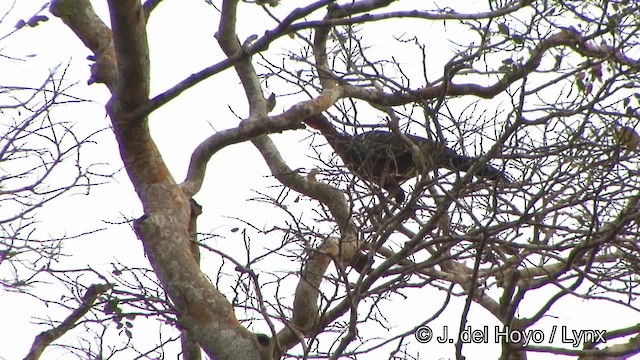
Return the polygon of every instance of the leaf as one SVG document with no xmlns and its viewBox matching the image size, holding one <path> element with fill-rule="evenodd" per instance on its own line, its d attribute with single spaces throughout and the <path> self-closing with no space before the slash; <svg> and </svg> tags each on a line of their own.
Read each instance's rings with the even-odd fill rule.
<svg viewBox="0 0 640 360">
<path fill-rule="evenodd" d="M 621 145 L 629 149 L 640 150 L 640 135 L 636 132 L 634 128 L 627 126 L 619 126 L 616 130 L 616 135 L 617 139 Z"/>
<path fill-rule="evenodd" d="M 560 55 L 555 55 L 554 58 L 555 62 L 553 68 L 555 70 L 556 70 L 560 69 L 562 65 L 562 61 L 564 57 Z"/>
<path fill-rule="evenodd" d="M 118 301 L 117 299 L 113 299 L 111 300 L 110 300 L 106 303 L 104 308 L 103 311 L 106 314 L 111 314 L 117 311 L 118 309 Z"/>
<path fill-rule="evenodd" d="M 35 27 L 39 25 L 41 22 L 45 22 L 49 20 L 47 16 L 41 15 L 34 15 L 34 16 L 30 18 L 27 22 L 27 25 L 31 27 Z"/>
<path fill-rule="evenodd" d="M 592 84 L 591 82 L 586 85 L 585 93 L 587 94 L 591 94 L 593 90 L 593 82 Z"/>
<path fill-rule="evenodd" d="M 594 80 L 595 79 L 601 81 L 602 79 L 602 65 L 600 64 L 595 64 L 597 65 L 593 65 L 590 69 L 591 74 Z"/>
<path fill-rule="evenodd" d="M 504 35 L 507 36 L 509 35 L 510 30 L 508 26 L 504 23 L 499 23 L 498 25 L 498 29 L 499 33 Z"/>
</svg>

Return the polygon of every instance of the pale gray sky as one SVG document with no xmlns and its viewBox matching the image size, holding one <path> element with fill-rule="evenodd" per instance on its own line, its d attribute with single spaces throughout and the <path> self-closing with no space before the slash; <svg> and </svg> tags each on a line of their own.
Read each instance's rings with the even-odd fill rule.
<svg viewBox="0 0 640 360">
<path fill-rule="evenodd" d="M 90 196 L 72 195 L 50 204 L 38 212 L 41 223 L 38 228 L 39 235 L 61 236 L 104 227 L 108 230 L 67 242 L 65 250 L 73 256 L 64 260 L 64 267 L 82 267 L 90 264 L 106 272 L 114 258 L 130 265 L 148 266 L 140 245 L 128 225 L 108 225 L 103 221 L 116 222 L 141 215 L 140 205 L 124 172 L 119 172 L 111 183 L 92 189 Z M 2 43 L 2 53 L 20 58 L 32 54 L 37 55 L 25 63 L 0 59 L 4 85 L 34 85 L 43 80 L 50 68 L 70 64 L 66 77 L 68 82 L 79 82 L 72 92 L 95 102 L 58 108 L 54 114 L 57 120 L 67 119 L 76 123 L 76 130 L 84 134 L 110 126 L 103 107 L 109 96 L 104 85 L 85 85 L 89 70 L 86 56 L 90 54 L 74 34 L 54 16 L 34 29 L 25 29 Z M 244 259 L 240 234 L 230 232 L 239 223 L 226 218 L 241 217 L 259 226 L 271 227 L 285 214 L 269 206 L 246 201 L 256 195 L 253 189 L 274 192 L 265 188 L 276 184 L 256 149 L 249 142 L 226 148 L 213 157 L 203 189 L 195 198 L 205 209 L 200 219 L 200 231 L 212 231 L 225 237 L 209 241 L 210 245 Z M 154 137 L 177 182 L 183 179 L 191 152 L 199 142 L 214 131 L 236 126 L 238 121 L 230 111 L 229 106 L 241 116 L 246 115 L 245 97 L 233 70 L 200 83 L 151 115 L 150 121 Z M 217 25 L 214 10 L 202 1 L 168 1 L 160 5 L 151 18 L 148 28 L 152 68 L 152 96 L 164 91 L 190 74 L 223 59 L 214 37 Z M 62 319 L 69 313 L 46 307 L 27 296 L 0 292 L 0 358 L 17 359 L 26 355 L 35 335 L 48 328 L 31 324 L 32 315 Z M 552 325 L 568 325 L 574 329 L 592 328 L 595 319 L 604 328 L 620 323 L 637 314 L 630 312 L 604 313 L 597 304 L 565 301 L 558 304 L 551 313 L 558 318 L 544 319 L 539 325 L 546 333 Z M 408 296 L 399 307 L 389 306 L 390 321 L 399 329 L 411 329 L 421 319 L 428 319 L 442 302 L 443 294 L 433 294 L 427 298 L 419 291 L 405 291 Z M 309 169 L 318 165 L 309 157 L 309 131 L 299 130 L 273 136 L 290 167 Z M 114 171 L 120 167 L 116 144 L 110 131 L 104 131 L 95 138 L 99 143 L 83 150 L 87 161 L 109 163 L 101 169 Z M 400 62 L 412 62 L 392 39 L 387 23 L 370 25 L 367 34 L 374 35 L 372 56 L 386 57 L 391 46 Z M 243 6 L 245 13 L 239 19 L 239 34 L 241 38 L 273 27 L 273 23 L 262 20 L 259 7 Z M 437 49 L 429 60 L 434 69 L 441 69 L 448 59 L 443 26 L 435 25 L 429 29 L 429 42 Z M 457 328 L 464 298 L 456 299 L 440 318 L 431 325 L 435 330 L 447 324 L 452 332 Z M 0 26 L 0 34 L 6 33 L 19 18 L 28 18 L 37 8 L 34 3 L 21 1 Z M 410 345 L 432 358 L 448 358 L 453 352 L 453 345 L 419 344 Z M 477 305 L 470 313 L 469 323 L 493 326 L 499 324 Z M 466 351 L 482 353 L 483 358 L 496 358 L 500 352 L 499 345 L 491 344 L 465 346 Z M 305 97 L 279 97 L 275 114 Z M 219 263 L 206 256 L 202 267 L 210 277 L 214 277 Z M 63 359 L 64 351 L 50 347 L 42 359 Z M 394 24 L 394 32 L 399 35 L 412 24 L 404 20 Z M 294 46 L 295 40 L 282 40 L 269 49 L 276 52 L 277 46 Z M 545 297 L 525 298 L 525 303 L 538 304 Z M 104 2 L 96 2 L 95 7 L 106 16 Z M 452 22 L 447 29 L 447 37 L 455 33 L 455 26 Z M 530 359 L 552 358 L 541 354 L 529 354 Z M 365 329 L 361 332 L 373 331 L 377 336 L 384 337 L 380 329 Z M 268 244 L 268 237 L 256 236 L 258 243 Z M 134 336 L 144 333 L 142 328 L 135 327 Z M 290 89 L 273 89 L 279 96 Z M 267 327 L 251 329 L 268 333 Z M 155 334 L 152 330 L 149 341 L 156 341 Z M 51 287 L 52 297 L 61 296 Z M 299 206 L 315 206 L 303 201 Z M 419 72 L 421 65 L 415 63 L 415 71 Z"/>
</svg>

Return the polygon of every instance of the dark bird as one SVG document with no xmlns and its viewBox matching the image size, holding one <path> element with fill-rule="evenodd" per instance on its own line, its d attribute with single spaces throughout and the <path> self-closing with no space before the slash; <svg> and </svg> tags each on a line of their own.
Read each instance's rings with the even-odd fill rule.
<svg viewBox="0 0 640 360">
<path fill-rule="evenodd" d="M 410 146 L 400 137 L 392 132 L 375 130 L 362 133 L 353 136 L 339 132 L 323 114 L 317 114 L 302 121 L 307 125 L 320 131 L 349 170 L 363 180 L 373 182 L 388 191 L 399 204 L 404 200 L 405 195 L 400 185 L 405 181 L 418 175 L 418 169 Z M 433 170 L 437 168 L 445 168 L 456 171 L 468 171 L 476 161 L 476 157 L 464 156 L 438 142 L 410 134 L 404 135 L 424 152 L 425 170 Z M 500 170 L 486 163 L 474 175 L 478 177 L 498 181 L 508 182 L 507 176 Z"/>
</svg>

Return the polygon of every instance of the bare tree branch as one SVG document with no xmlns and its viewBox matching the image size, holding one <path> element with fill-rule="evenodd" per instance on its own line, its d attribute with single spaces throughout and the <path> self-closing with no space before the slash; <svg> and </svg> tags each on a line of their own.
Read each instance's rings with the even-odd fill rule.
<svg viewBox="0 0 640 360">
<path fill-rule="evenodd" d="M 76 326 L 76 324 L 86 313 L 92 309 L 94 303 L 99 297 L 110 289 L 112 285 L 94 284 L 87 289 L 84 296 L 82 297 L 80 306 L 76 309 L 59 325 L 52 329 L 43 332 L 35 338 L 31 348 L 25 359 L 30 360 L 35 360 L 40 358 L 40 356 L 47 346 L 61 337 L 67 332 Z"/>
<path fill-rule="evenodd" d="M 94 10 L 89 0 L 53 0 L 50 5 L 50 10 L 52 14 L 59 17 L 94 54 L 95 63 L 91 68 L 91 76 L 88 83 L 103 83 L 113 92 L 117 77 L 115 66 L 116 60 L 111 31 L 97 15 Z"/>
</svg>

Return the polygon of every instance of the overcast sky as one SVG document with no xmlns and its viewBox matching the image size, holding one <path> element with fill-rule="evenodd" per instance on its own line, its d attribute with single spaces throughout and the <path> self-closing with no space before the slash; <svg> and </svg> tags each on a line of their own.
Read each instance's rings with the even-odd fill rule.
<svg viewBox="0 0 640 360">
<path fill-rule="evenodd" d="M 87 162 L 104 163 L 98 168 L 107 173 L 119 170 L 121 163 L 104 109 L 109 94 L 103 85 L 86 86 L 89 70 L 88 51 L 70 30 L 54 16 L 34 29 L 25 29 L 2 42 L 2 54 L 19 58 L 28 57 L 25 62 L 0 59 L 2 70 L 2 85 L 38 85 L 52 68 L 69 65 L 66 76 L 68 83 L 78 82 L 71 92 L 94 102 L 58 108 L 53 114 L 57 120 L 65 119 L 75 123 L 75 130 L 82 134 L 88 134 L 102 128 L 107 129 L 96 136 L 97 144 L 84 149 Z M 41 237 L 71 235 L 99 228 L 107 230 L 66 242 L 65 250 L 74 256 L 65 260 L 65 268 L 91 265 L 107 272 L 115 258 L 130 265 L 148 265 L 140 246 L 128 224 L 109 225 L 142 215 L 140 205 L 124 172 L 119 171 L 111 182 L 92 189 L 90 195 L 73 194 L 40 209 L 38 233 Z M 220 235 L 207 244 L 244 258 L 240 234 L 230 231 L 241 224 L 231 218 L 242 217 L 259 226 L 273 226 L 276 219 L 284 219 L 284 214 L 268 205 L 247 201 L 257 195 L 254 189 L 276 194 L 278 190 L 266 188 L 278 184 L 270 175 L 257 150 L 249 143 L 228 147 L 213 157 L 203 189 L 195 198 L 204 208 L 198 230 Z M 247 115 L 246 100 L 234 72 L 228 71 L 196 86 L 151 115 L 152 132 L 165 159 L 177 182 L 184 178 L 191 152 L 199 142 L 214 132 L 237 125 L 238 120 L 231 110 L 241 117 Z M 223 58 L 213 36 L 216 30 L 215 13 L 204 1 L 165 1 L 153 14 L 148 26 L 152 71 L 152 96 L 164 91 L 191 74 Z M 67 315 L 45 307 L 27 296 L 0 292 L 0 358 L 17 360 L 26 354 L 35 336 L 47 327 L 32 325 L 32 316 L 49 316 L 58 320 Z M 604 313 L 596 305 L 564 301 L 554 307 L 553 318 L 541 321 L 540 326 L 569 324 L 576 329 L 590 328 L 596 317 L 604 329 L 635 315 L 630 312 Z M 298 130 L 272 136 L 291 168 L 308 170 L 318 165 L 311 157 L 309 131 Z M 431 298 L 409 296 L 402 308 L 412 310 L 404 314 L 395 312 L 391 321 L 400 329 L 408 329 L 416 325 L 416 318 L 428 319 L 445 294 L 436 294 Z M 258 8 L 245 7 L 247 15 L 239 17 L 239 34 L 241 39 L 254 33 L 261 35 L 265 29 L 273 27 L 273 23 L 256 21 Z M 20 1 L 12 12 L 0 25 L 0 34 L 8 33 L 19 18 L 28 19 L 38 7 L 35 1 Z M 393 42 L 386 25 L 371 25 L 369 35 L 376 36 L 374 53 L 384 57 Z M 458 326 L 462 299 L 454 299 L 453 304 L 433 326 Z M 415 344 L 423 354 L 446 357 L 450 355 L 452 346 L 432 344 Z M 477 305 L 470 313 L 469 322 L 475 324 L 498 325 Z M 304 98 L 280 96 L 290 89 L 273 89 L 279 97 L 275 114 Z M 433 26 L 430 40 L 435 48 L 445 48 L 443 27 Z M 448 59 L 444 50 L 439 57 L 433 52 L 432 67 L 438 70 Z M 203 269 L 211 277 L 215 277 L 217 261 L 203 261 Z M 49 359 L 63 358 L 61 350 L 50 349 Z M 494 345 L 485 358 L 497 357 L 500 349 Z M 487 351 L 491 346 L 470 345 L 468 350 Z M 96 2 L 97 11 L 106 16 L 104 2 Z M 525 298 L 524 310 L 527 302 L 538 305 L 540 298 Z M 530 359 L 551 358 L 540 354 L 529 354 Z M 276 45 L 284 46 L 295 41 L 286 39 Z M 396 31 L 400 34 L 405 23 L 399 23 Z M 384 337 L 380 329 L 375 329 L 376 335 Z M 60 296 L 52 287 L 52 297 Z M 589 314 L 589 322 L 584 322 L 585 314 Z M 300 206 L 314 206 L 304 201 Z M 0 2 L 0 11 L 7 5 Z M 455 29 L 450 26 L 447 36 Z"/>
</svg>

